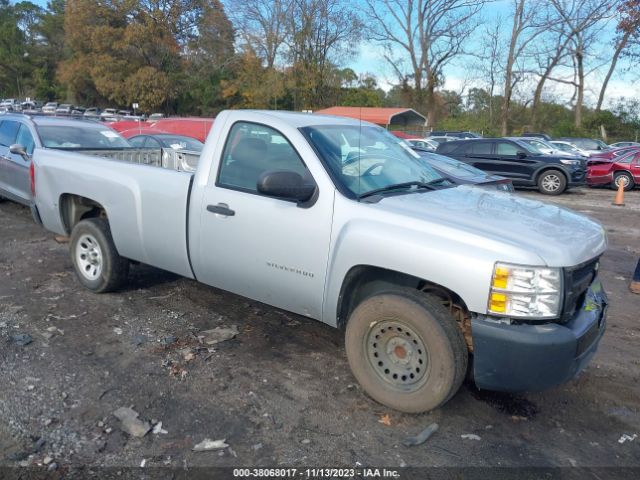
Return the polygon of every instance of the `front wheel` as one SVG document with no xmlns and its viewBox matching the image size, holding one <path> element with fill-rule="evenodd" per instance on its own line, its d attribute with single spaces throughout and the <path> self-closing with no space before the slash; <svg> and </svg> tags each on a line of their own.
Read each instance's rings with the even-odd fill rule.
<svg viewBox="0 0 640 480">
<path fill-rule="evenodd" d="M 129 269 L 129 261 L 118 254 L 111 235 L 109 225 L 106 219 L 98 218 L 90 218 L 77 223 L 72 232 L 70 240 L 70 247 L 71 259 L 75 269 L 78 280 L 88 289 L 98 293 L 110 292 L 119 288 L 126 280 Z"/>
<path fill-rule="evenodd" d="M 614 177 L 612 188 L 616 190 L 620 187 L 621 183 L 623 185 L 624 191 L 629 191 L 634 187 L 634 183 L 633 179 L 631 175 L 625 172 L 617 172 Z"/>
<path fill-rule="evenodd" d="M 412 290 L 382 292 L 365 300 L 356 307 L 348 320 L 345 337 L 345 348 L 352 372 L 365 391 L 375 400 L 391 408 L 408 413 L 417 413 L 431 410 L 443 404 L 457 392 L 465 376 L 468 358 L 465 342 L 461 332 L 453 318 L 437 298 Z"/>
<path fill-rule="evenodd" d="M 558 195 L 564 192 L 566 188 L 567 182 L 565 175 L 561 171 L 555 170 L 548 170 L 543 172 L 538 179 L 538 189 L 542 194 L 551 195 Z"/>
</svg>

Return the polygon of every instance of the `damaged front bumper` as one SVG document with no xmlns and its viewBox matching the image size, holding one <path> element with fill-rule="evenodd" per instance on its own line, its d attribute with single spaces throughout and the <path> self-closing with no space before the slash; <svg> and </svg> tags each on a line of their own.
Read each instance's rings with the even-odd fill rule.
<svg viewBox="0 0 640 480">
<path fill-rule="evenodd" d="M 587 291 L 582 306 L 568 322 L 563 324 L 550 323 L 544 324 L 510 324 L 495 322 L 480 317 L 472 319 L 471 325 L 473 342 L 473 370 L 475 382 L 478 388 L 483 389 L 514 392 L 543 390 L 564 383 L 572 378 L 584 368 L 596 351 L 606 327 L 607 298 L 600 282 L 596 277 Z"/>
</svg>

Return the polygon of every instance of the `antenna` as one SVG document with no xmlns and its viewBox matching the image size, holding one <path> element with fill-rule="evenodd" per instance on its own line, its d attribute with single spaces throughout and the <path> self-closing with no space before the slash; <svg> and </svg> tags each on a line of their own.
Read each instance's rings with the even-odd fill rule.
<svg viewBox="0 0 640 480">
<path fill-rule="evenodd" d="M 358 195 L 361 195 L 361 157 L 361 146 L 362 124 L 362 106 L 359 106 L 359 124 L 358 147 L 358 153 L 357 151 L 358 159 Z"/>
</svg>

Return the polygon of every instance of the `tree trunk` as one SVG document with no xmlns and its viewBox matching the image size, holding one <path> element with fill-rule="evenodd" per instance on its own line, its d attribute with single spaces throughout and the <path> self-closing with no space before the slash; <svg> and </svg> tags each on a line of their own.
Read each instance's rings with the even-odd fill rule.
<svg viewBox="0 0 640 480">
<path fill-rule="evenodd" d="M 614 71 L 619 57 L 622 51 L 626 46 L 631 33 L 630 31 L 627 31 L 618 44 L 615 51 L 608 71 L 601 88 L 596 108 L 596 112 L 600 112 L 603 103 L 606 90 L 611 77 Z"/>
<path fill-rule="evenodd" d="M 582 126 L 582 111 L 584 99 L 585 77 L 584 73 L 583 56 L 582 47 L 580 46 L 577 50 L 575 55 L 576 57 L 577 68 L 578 78 L 577 95 L 575 107 L 575 127 L 579 130 Z"/>
<path fill-rule="evenodd" d="M 501 135 L 505 137 L 508 133 L 510 111 L 510 101 L 512 93 L 512 84 L 513 66 L 515 62 L 515 51 L 519 34 L 519 27 L 525 2 L 525 0 L 519 0 L 516 5 L 516 9 L 514 13 L 514 18 L 505 74 L 504 94 L 502 103 L 501 126 Z"/>
</svg>

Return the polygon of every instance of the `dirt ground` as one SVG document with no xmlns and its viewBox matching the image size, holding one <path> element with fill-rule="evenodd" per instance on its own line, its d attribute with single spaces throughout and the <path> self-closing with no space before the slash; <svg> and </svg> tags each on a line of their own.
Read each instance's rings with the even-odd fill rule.
<svg viewBox="0 0 640 480">
<path fill-rule="evenodd" d="M 349 371 L 341 333 L 328 326 L 143 265 L 133 266 L 129 287 L 115 294 L 96 295 L 82 288 L 74 277 L 67 244 L 57 242 L 52 235 L 33 223 L 28 210 L 9 201 L 0 204 L 0 466 L 9 467 L 55 463 L 59 473 L 72 465 L 161 467 L 222 466 L 516 466 L 555 467 L 559 466 L 640 467 L 640 296 L 628 292 L 628 284 L 640 254 L 640 190 L 628 192 L 625 207 L 612 207 L 613 191 L 583 188 L 547 200 L 600 219 L 609 234 L 609 248 L 602 260 L 601 275 L 610 299 L 608 330 L 593 361 L 576 380 L 547 392 L 516 396 L 479 391 L 467 384 L 446 406 L 428 414 L 408 415 L 388 410 L 363 394 Z M 145 421 L 160 422 L 167 433 L 149 433 L 139 439 L 124 433 L 113 411 L 130 405 Z M 207 348 L 195 338 L 200 331 L 235 324 L 240 332 L 235 338 Z M 437 421 L 440 430 L 422 446 L 404 447 L 401 441 Z M 225 441 L 230 447 L 219 451 L 193 452 L 192 447 L 206 438 Z M 21 347 L 10 340 L 12 335 L 28 333 L 33 342 Z M 517 192 L 530 198 L 543 199 L 537 192 Z M 476 434 L 480 439 L 462 439 L 463 434 Z M 637 439 L 620 443 L 624 433 Z M 387 413 L 390 425 L 379 422 Z"/>
</svg>

